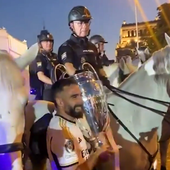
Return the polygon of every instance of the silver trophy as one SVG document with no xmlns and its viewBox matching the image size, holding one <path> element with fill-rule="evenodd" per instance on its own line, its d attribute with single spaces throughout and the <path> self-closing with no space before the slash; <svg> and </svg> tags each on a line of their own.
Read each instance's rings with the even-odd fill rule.
<svg viewBox="0 0 170 170">
<path fill-rule="evenodd" d="M 75 74 L 74 77 L 78 84 L 81 90 L 84 103 L 85 116 L 91 131 L 90 141 L 95 141 L 95 148 L 99 147 L 103 144 L 102 143 L 98 138 L 99 133 L 102 132 L 103 129 L 107 122 L 108 116 L 108 111 L 106 99 L 106 95 L 104 91 L 103 86 L 100 80 L 99 79 L 97 74 L 91 65 L 87 63 L 86 62 L 83 66 L 85 70 L 91 70 L 89 71 L 85 71 L 81 73 Z"/>
</svg>

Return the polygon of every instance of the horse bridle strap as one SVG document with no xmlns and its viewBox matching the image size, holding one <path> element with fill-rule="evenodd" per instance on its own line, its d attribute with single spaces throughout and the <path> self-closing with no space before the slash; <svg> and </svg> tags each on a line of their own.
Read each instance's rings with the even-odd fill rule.
<svg viewBox="0 0 170 170">
<path fill-rule="evenodd" d="M 140 141 L 141 140 L 138 140 L 135 136 L 125 125 L 113 112 L 109 106 L 108 107 L 109 111 L 119 124 L 124 128 L 127 133 L 128 131 L 128 133 L 139 145 L 145 152 L 148 156 L 148 158 L 150 165 L 148 170 L 150 170 L 152 168 L 152 164 L 153 164 L 158 152 L 158 146 L 156 151 L 152 156 L 147 149 L 145 147 Z M 112 104 L 107 104 L 110 105 Z"/>
<path fill-rule="evenodd" d="M 108 88 L 112 91 L 113 90 L 118 92 L 124 94 L 138 98 L 143 99 L 154 102 L 160 104 L 164 105 L 168 107 L 170 104 L 170 102 L 159 100 L 147 97 L 143 96 L 133 93 L 128 92 L 124 90 L 122 90 L 113 86 L 109 85 L 111 86 L 107 87 Z"/>
<path fill-rule="evenodd" d="M 19 151 L 23 151 L 24 148 L 23 143 L 10 143 L 12 144 L 8 144 L 0 145 L 0 153 L 7 153 Z"/>
</svg>

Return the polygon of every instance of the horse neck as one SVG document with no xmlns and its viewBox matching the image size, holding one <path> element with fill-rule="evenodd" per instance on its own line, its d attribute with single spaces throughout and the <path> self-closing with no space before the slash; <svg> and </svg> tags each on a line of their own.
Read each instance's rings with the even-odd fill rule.
<svg viewBox="0 0 170 170">
<path fill-rule="evenodd" d="M 108 66 L 104 66 L 103 68 L 105 72 L 107 75 L 107 77 L 109 77 L 116 71 L 119 66 L 118 63 L 114 63 Z"/>
<path fill-rule="evenodd" d="M 30 92 L 30 80 L 29 67 L 25 67 L 27 68 L 22 71 L 22 75 L 24 79 L 24 84 L 26 88 L 28 95 Z"/>
<path fill-rule="evenodd" d="M 143 96 L 159 100 L 168 101 L 169 101 L 169 95 L 168 97 L 166 86 L 163 84 L 161 84 L 156 81 L 155 80 L 155 73 L 153 69 L 153 62 L 152 58 L 150 59 L 137 70 L 139 71 L 135 72 L 129 76 L 129 78 L 124 81 L 120 86 L 119 88 L 126 91 Z M 159 110 L 160 109 L 166 111 L 167 111 L 167 108 L 165 107 L 160 107 L 160 105 L 153 102 L 150 105 L 150 102 L 144 99 L 142 104 L 148 106 L 154 106 L 152 107 Z M 141 103 L 141 101 L 138 97 L 134 100 L 137 101 L 139 103 Z"/>
<path fill-rule="evenodd" d="M 152 82 L 152 84 L 151 85 L 160 89 L 161 87 L 156 81 L 155 83 L 155 73 L 153 69 L 153 62 L 152 58 L 150 59 L 143 64 L 137 72 L 135 72 L 129 76 L 129 77 L 125 82 L 121 84 L 120 89 L 127 90 L 132 91 L 130 92 L 135 92 L 135 91 L 143 94 L 147 92 L 148 82 Z M 139 92 L 137 88 L 132 88 L 132 84 L 133 86 L 134 87 L 139 86 L 141 90 L 140 90 Z M 162 86 L 162 90 L 166 89 L 165 88 L 165 85 L 163 88 Z M 145 91 L 141 91 L 142 89 Z M 154 89 L 158 90 L 155 88 L 154 88 Z M 143 83 L 143 87 L 142 85 Z M 150 95 L 152 95 L 151 93 Z"/>
<path fill-rule="evenodd" d="M 118 117 L 130 130 L 136 137 L 140 138 L 140 133 L 143 132 L 148 132 L 155 128 L 156 128 L 160 127 L 161 122 L 163 118 L 163 117 L 159 115 L 140 106 L 133 104 L 126 100 L 122 98 L 112 94 L 108 96 L 108 102 L 114 104 L 114 107 L 112 107 L 112 110 Z M 150 75 L 150 77 L 147 73 L 148 69 L 147 72 L 145 69 L 152 65 L 151 61 L 146 63 L 147 67 L 142 66 L 138 71 L 130 75 L 119 87 L 119 88 L 128 92 L 147 97 L 159 100 L 169 101 L 169 97 L 167 94 L 165 86 L 160 86 L 155 80 L 154 76 Z M 124 97 L 142 105 L 166 112 L 167 111 L 167 107 L 157 103 L 142 99 L 139 98 L 141 97 L 134 97 L 130 95 L 125 95 L 121 93 Z M 121 128 L 119 131 L 121 135 L 123 133 L 123 137 L 129 140 L 132 140 L 130 136 Z"/>
</svg>

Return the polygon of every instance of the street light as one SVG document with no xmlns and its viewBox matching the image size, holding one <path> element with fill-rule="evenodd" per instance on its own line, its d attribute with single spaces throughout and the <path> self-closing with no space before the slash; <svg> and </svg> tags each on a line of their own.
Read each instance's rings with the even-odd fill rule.
<svg viewBox="0 0 170 170">
<path fill-rule="evenodd" d="M 136 6 L 137 1 L 136 3 L 137 0 L 134 0 L 135 10 L 135 15 L 136 29 L 136 33 L 137 47 L 137 51 L 139 48 L 139 43 L 138 30 L 138 22 L 137 9 L 137 4 Z"/>
</svg>

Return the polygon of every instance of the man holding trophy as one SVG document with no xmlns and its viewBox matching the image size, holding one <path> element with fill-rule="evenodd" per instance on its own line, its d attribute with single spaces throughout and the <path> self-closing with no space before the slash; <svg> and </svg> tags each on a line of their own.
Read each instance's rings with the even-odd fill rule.
<svg viewBox="0 0 170 170">
<path fill-rule="evenodd" d="M 107 105 L 105 97 L 105 93 L 103 91 L 103 87 L 99 79 L 96 80 L 95 76 L 92 72 L 88 71 L 83 71 L 83 72 L 76 74 L 72 77 L 66 79 L 62 79 L 58 81 L 53 85 L 52 90 L 54 102 L 56 106 L 57 110 L 57 114 L 52 118 L 47 131 L 47 143 L 48 153 L 51 164 L 52 170 L 56 169 L 73 170 L 93 170 L 91 169 L 100 170 L 104 169 L 111 170 L 119 170 L 119 161 L 118 148 L 113 139 L 111 131 L 109 125 L 109 118 L 107 109 Z M 114 155 L 116 159 L 113 158 L 113 154 Z"/>
</svg>

